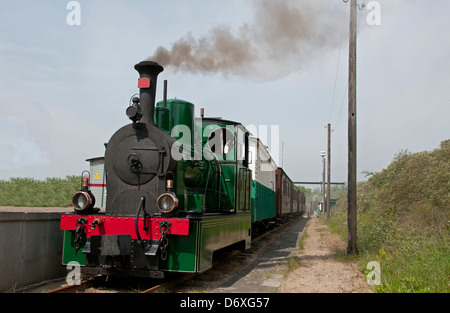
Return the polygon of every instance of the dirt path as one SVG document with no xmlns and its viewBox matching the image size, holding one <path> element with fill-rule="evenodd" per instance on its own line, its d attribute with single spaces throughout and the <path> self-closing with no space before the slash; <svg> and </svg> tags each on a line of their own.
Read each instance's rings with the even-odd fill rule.
<svg viewBox="0 0 450 313">
<path fill-rule="evenodd" d="M 307 226 L 306 231 L 306 238 L 302 240 L 304 248 L 299 254 L 300 266 L 289 273 L 288 277 L 284 278 L 282 283 L 278 290 L 279 293 L 362 293 L 373 292 L 373 290 L 366 281 L 364 275 L 355 262 L 344 260 L 340 260 L 336 258 L 336 253 L 345 249 L 345 243 L 336 235 L 332 235 L 328 227 L 321 222 L 317 217 L 313 217 Z"/>
</svg>

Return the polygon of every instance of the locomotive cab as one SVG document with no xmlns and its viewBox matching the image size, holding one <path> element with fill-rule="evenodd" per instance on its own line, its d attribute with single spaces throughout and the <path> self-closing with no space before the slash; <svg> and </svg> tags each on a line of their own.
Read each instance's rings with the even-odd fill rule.
<svg viewBox="0 0 450 313">
<path fill-rule="evenodd" d="M 222 193 L 217 195 L 217 211 L 236 213 L 246 213 L 250 212 L 250 198 L 251 172 L 248 167 L 249 133 L 242 124 L 232 121 L 226 120 L 219 118 L 202 118 L 197 120 L 197 125 L 202 131 L 202 144 L 205 151 L 210 151 L 219 164 L 219 169 L 218 173 L 220 186 L 219 190 L 223 190 Z"/>
</svg>

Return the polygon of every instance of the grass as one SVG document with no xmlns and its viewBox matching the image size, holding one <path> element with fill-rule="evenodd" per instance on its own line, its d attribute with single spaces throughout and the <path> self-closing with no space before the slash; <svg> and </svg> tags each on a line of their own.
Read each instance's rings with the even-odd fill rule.
<svg viewBox="0 0 450 313">
<path fill-rule="evenodd" d="M 283 276 L 286 277 L 292 272 L 301 266 L 301 265 L 300 261 L 298 257 L 291 257 L 293 258 L 289 258 L 288 262 L 286 264 L 285 271 L 284 269 Z"/>
<path fill-rule="evenodd" d="M 307 229 L 305 229 L 302 234 L 301 238 L 300 238 L 298 243 L 299 251 L 300 252 L 304 250 L 304 240 L 308 238 L 309 236 L 306 230 Z"/>
<path fill-rule="evenodd" d="M 449 250 L 448 243 L 441 239 L 419 235 L 412 231 L 403 235 L 398 235 L 382 245 L 378 251 L 374 250 L 365 250 L 361 259 L 362 263 L 367 263 L 372 260 L 376 260 L 380 263 L 382 284 L 374 288 L 379 292 L 448 292 L 448 281 L 450 265 L 449 258 Z"/>
<path fill-rule="evenodd" d="M 367 182 L 359 183 L 357 193 L 358 200 L 357 217 L 359 260 L 363 270 L 370 261 L 379 261 L 381 270 L 381 285 L 374 287 L 377 292 L 411 293 L 426 292 L 448 293 L 449 289 L 450 265 L 450 223 L 450 139 L 441 143 L 440 148 L 430 152 L 410 153 L 403 151 L 396 155 L 392 163 L 380 173 L 371 173 Z M 347 211 L 346 194 L 339 201 L 327 223 L 331 230 L 345 240 L 347 235 Z"/>
<path fill-rule="evenodd" d="M 80 189 L 81 180 L 79 176 L 72 175 L 65 178 L 47 178 L 44 180 L 38 180 L 31 178 L 12 178 L 9 180 L 0 180 L 0 206 L 17 206 L 22 207 L 26 206 L 31 207 L 64 207 L 70 205 L 73 194 Z"/>
<path fill-rule="evenodd" d="M 285 266 L 285 268 L 283 272 L 283 276 L 286 277 L 293 271 L 301 266 L 300 259 L 297 257 L 291 257 L 293 258 L 289 258 Z M 304 240 L 309 237 L 308 233 L 306 228 L 299 239 L 298 244 L 298 250 L 300 255 L 303 250 L 304 250 Z"/>
</svg>

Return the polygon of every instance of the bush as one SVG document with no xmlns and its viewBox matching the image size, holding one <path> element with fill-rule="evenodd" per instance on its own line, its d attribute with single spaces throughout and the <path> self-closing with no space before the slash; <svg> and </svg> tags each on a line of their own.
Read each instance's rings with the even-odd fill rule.
<svg viewBox="0 0 450 313">
<path fill-rule="evenodd" d="M 38 180 L 31 178 L 12 178 L 9 180 L 0 180 L 0 206 L 18 206 L 41 207 L 62 207 L 69 206 L 73 195 L 76 191 L 80 189 L 80 177 L 73 175 L 65 178 L 48 178 L 44 180 Z"/>
<path fill-rule="evenodd" d="M 358 232 L 358 247 L 361 253 L 361 265 L 364 269 L 368 261 L 377 260 L 381 266 L 381 286 L 376 287 L 378 292 L 447 292 L 450 267 L 449 251 L 450 189 L 450 139 L 441 143 L 441 147 L 431 152 L 411 153 L 404 151 L 399 152 L 387 168 L 378 173 L 369 173 L 370 178 L 365 182 L 359 183 L 357 192 L 358 202 L 357 222 Z M 346 195 L 342 195 L 333 211 L 332 217 L 329 222 L 331 229 L 346 238 L 347 232 L 347 205 Z"/>
</svg>

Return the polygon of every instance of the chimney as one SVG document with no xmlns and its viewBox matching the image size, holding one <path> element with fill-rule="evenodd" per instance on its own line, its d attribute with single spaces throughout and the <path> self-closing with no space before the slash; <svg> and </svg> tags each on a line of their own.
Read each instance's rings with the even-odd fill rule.
<svg viewBox="0 0 450 313">
<path fill-rule="evenodd" d="M 154 125 L 154 112 L 155 98 L 157 82 L 157 75 L 165 69 L 162 66 L 155 62 L 149 61 L 142 61 L 133 67 L 139 72 L 140 76 L 138 82 L 138 86 L 140 89 L 140 105 L 142 112 L 142 117 L 140 122 Z"/>
</svg>

